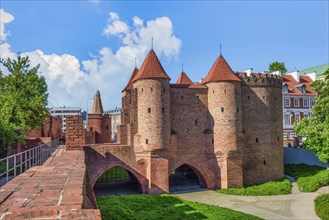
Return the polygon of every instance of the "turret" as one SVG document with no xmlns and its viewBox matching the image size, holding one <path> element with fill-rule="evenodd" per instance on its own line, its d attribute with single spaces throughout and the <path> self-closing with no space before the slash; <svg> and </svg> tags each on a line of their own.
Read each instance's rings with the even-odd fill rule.
<svg viewBox="0 0 329 220">
<path fill-rule="evenodd" d="M 135 147 L 137 147 L 143 151 L 150 151 L 154 152 L 158 150 L 164 150 L 169 146 L 170 138 L 170 88 L 169 83 L 170 79 L 163 68 L 156 54 L 152 48 L 147 55 L 141 67 L 133 81 L 133 88 L 137 90 L 137 110 L 138 132 L 136 138 L 139 140 L 135 141 Z"/>
<path fill-rule="evenodd" d="M 214 141 L 214 152 L 217 158 L 221 173 L 221 188 L 241 187 L 243 185 L 242 172 L 242 118 L 241 111 L 242 113 L 241 98 L 241 81 L 234 73 L 222 55 L 220 55 L 215 62 L 207 75 L 201 83 L 208 87 L 208 107 L 214 123 L 213 125 Z"/>
<path fill-rule="evenodd" d="M 98 143 L 107 143 L 111 142 L 111 119 L 109 114 L 103 114 L 103 109 L 100 92 L 97 90 L 96 94 L 95 94 L 92 108 L 92 112 L 88 114 L 88 131 L 90 132 L 94 132 L 94 140 L 89 142 Z"/>
</svg>

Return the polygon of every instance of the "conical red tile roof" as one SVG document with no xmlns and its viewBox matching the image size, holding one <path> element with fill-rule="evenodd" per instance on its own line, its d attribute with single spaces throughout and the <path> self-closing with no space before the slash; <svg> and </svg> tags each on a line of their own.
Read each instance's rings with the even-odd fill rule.
<svg viewBox="0 0 329 220">
<path fill-rule="evenodd" d="M 161 64 L 156 54 L 152 48 L 149 53 L 147 55 L 141 67 L 136 76 L 133 80 L 133 82 L 140 79 L 157 78 L 161 78 L 170 79 L 170 78 L 166 73 Z"/>
<path fill-rule="evenodd" d="M 176 82 L 176 84 L 181 84 L 192 85 L 193 83 L 191 80 L 184 71 L 180 74 L 180 75 Z"/>
<path fill-rule="evenodd" d="M 133 88 L 133 83 L 132 83 L 134 78 L 135 78 L 138 72 L 138 68 L 136 67 L 135 67 L 127 84 L 123 90 L 122 89 L 122 93 L 124 91 L 132 90 Z"/>
<path fill-rule="evenodd" d="M 226 81 L 241 81 L 234 73 L 229 65 L 225 59 L 222 55 L 220 55 L 215 62 L 211 68 L 209 72 L 205 78 L 203 79 L 201 83 L 204 84 L 209 83 L 207 82 Z"/>
</svg>

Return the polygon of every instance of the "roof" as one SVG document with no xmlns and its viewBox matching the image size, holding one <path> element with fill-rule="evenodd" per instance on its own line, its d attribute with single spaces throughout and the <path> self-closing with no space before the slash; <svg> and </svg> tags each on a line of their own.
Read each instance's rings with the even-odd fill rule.
<svg viewBox="0 0 329 220">
<path fill-rule="evenodd" d="M 317 93 L 316 91 L 312 90 L 311 86 L 312 80 L 309 76 L 300 76 L 300 82 L 297 82 L 292 75 L 282 75 L 282 85 L 287 84 L 288 86 L 288 94 L 301 95 L 316 95 Z M 305 85 L 306 87 L 306 93 L 303 93 L 297 88 L 301 86 L 301 84 Z"/>
<path fill-rule="evenodd" d="M 156 54 L 152 48 L 149 53 L 147 55 L 140 69 L 136 75 L 136 77 L 132 80 L 133 82 L 140 79 L 159 78 L 170 79 L 170 78 L 166 73 L 161 64 Z"/>
<path fill-rule="evenodd" d="M 97 90 L 96 94 L 95 94 L 92 108 L 92 112 L 90 113 L 95 114 L 103 114 L 103 108 L 102 104 L 99 90 Z"/>
<path fill-rule="evenodd" d="M 241 81 L 238 76 L 236 76 L 231 68 L 225 59 L 221 54 L 216 60 L 205 78 L 203 79 L 201 83 L 204 84 L 211 82 L 222 81 Z"/>
<path fill-rule="evenodd" d="M 329 67 L 329 63 L 328 63 L 326 64 L 325 64 L 309 68 L 303 70 L 299 72 L 301 76 L 302 75 L 305 75 L 309 73 L 313 73 L 315 72 L 317 77 L 321 76 Z"/>
<path fill-rule="evenodd" d="M 139 68 L 135 67 L 126 86 L 125 87 L 122 91 L 122 92 L 125 91 L 133 89 L 133 83 L 132 83 L 134 78 L 137 74 L 138 73 L 138 69 Z"/>
<path fill-rule="evenodd" d="M 176 82 L 176 84 L 181 84 L 192 85 L 193 83 L 191 80 L 183 70 Z"/>
</svg>

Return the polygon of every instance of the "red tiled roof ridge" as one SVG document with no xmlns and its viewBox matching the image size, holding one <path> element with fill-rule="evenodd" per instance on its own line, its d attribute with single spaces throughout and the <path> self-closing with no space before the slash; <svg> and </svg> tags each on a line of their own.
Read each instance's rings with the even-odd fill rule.
<svg viewBox="0 0 329 220">
<path fill-rule="evenodd" d="M 135 78 L 134 77 L 133 82 L 140 79 L 157 78 L 159 78 L 170 79 L 170 78 L 166 73 L 161 64 L 156 54 L 152 48 L 147 55 Z"/>
<path fill-rule="evenodd" d="M 136 76 L 138 72 L 138 68 L 136 67 L 135 67 L 126 86 L 125 87 L 122 91 L 122 92 L 125 91 L 133 89 L 133 83 L 132 85 L 133 80 Z"/>
<path fill-rule="evenodd" d="M 226 81 L 241 81 L 238 76 L 236 76 L 231 68 L 225 59 L 221 54 L 216 60 L 212 66 L 206 77 L 203 79 L 201 83 L 204 84 L 209 83 L 207 82 Z"/>
<path fill-rule="evenodd" d="M 178 79 L 177 78 L 176 84 L 182 84 L 193 85 L 193 82 L 192 81 L 184 71 L 182 71 Z"/>
</svg>

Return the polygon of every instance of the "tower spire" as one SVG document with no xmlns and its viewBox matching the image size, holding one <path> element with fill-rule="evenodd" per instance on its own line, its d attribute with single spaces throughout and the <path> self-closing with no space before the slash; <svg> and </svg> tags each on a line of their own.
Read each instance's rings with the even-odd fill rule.
<svg viewBox="0 0 329 220">
<path fill-rule="evenodd" d="M 184 65 L 182 61 L 182 72 L 184 72 Z"/>
<path fill-rule="evenodd" d="M 220 56 L 222 56 L 222 44 L 220 44 Z"/>
<path fill-rule="evenodd" d="M 153 37 L 152 35 L 151 42 L 151 48 L 153 51 Z"/>
<path fill-rule="evenodd" d="M 135 68 L 137 68 L 137 60 L 135 56 Z"/>
</svg>

